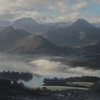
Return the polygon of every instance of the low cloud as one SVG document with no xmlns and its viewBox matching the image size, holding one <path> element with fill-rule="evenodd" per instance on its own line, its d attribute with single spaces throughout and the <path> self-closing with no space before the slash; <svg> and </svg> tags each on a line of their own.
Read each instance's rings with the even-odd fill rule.
<svg viewBox="0 0 100 100">
<path fill-rule="evenodd" d="M 52 61 L 52 59 L 50 57 L 44 58 L 43 57 L 39 58 L 35 59 L 37 58 L 29 58 L 20 56 L 20 57 L 4 55 L 0 55 L 0 71 L 4 71 L 3 70 L 7 71 L 11 71 L 26 72 L 30 72 L 34 74 L 45 76 L 54 76 L 63 77 L 78 76 L 90 75 L 91 77 L 91 75 L 94 76 L 94 75 L 96 76 L 100 76 L 100 70 L 86 69 L 88 68 L 80 67 L 72 67 L 68 65 L 64 64 L 63 64 L 59 61 Z"/>
<path fill-rule="evenodd" d="M 56 62 L 51 60 L 42 59 L 38 60 L 37 60 L 30 62 L 34 67 L 35 65 L 36 71 L 37 73 L 42 75 L 46 75 L 44 74 L 48 75 L 51 74 L 51 76 L 53 72 L 53 74 L 59 72 L 57 73 L 62 73 L 68 75 L 68 74 L 72 74 L 77 76 L 81 76 L 79 75 L 83 76 L 82 75 L 84 76 L 85 75 L 89 76 L 87 75 L 92 76 L 90 75 L 94 76 L 93 75 L 97 76 L 100 75 L 100 70 L 86 69 L 88 68 L 80 67 L 72 67 L 68 65 L 63 64 L 60 62 Z"/>
</svg>

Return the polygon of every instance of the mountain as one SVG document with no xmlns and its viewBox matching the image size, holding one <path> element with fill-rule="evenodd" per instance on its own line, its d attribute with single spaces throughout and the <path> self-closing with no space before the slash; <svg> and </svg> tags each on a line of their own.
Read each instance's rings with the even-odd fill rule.
<svg viewBox="0 0 100 100">
<path fill-rule="evenodd" d="M 11 27 L 6 27 L 4 28 L 0 28 L 0 51 L 3 51 L 12 45 L 14 42 L 23 37 L 28 35 L 30 34 L 22 30 L 16 30 Z"/>
<path fill-rule="evenodd" d="M 6 20 L 0 20 L 0 27 L 6 27 L 11 25 L 11 22 Z"/>
<path fill-rule="evenodd" d="M 33 34 L 37 35 L 41 33 L 46 32 L 48 28 L 48 25 L 45 25 L 37 23 L 36 21 L 30 18 L 22 18 L 20 19 L 19 19 L 13 22 L 12 27 L 14 27 L 16 29 L 21 29 L 30 33 L 35 33 Z"/>
<path fill-rule="evenodd" d="M 16 29 L 21 29 L 30 33 L 37 35 L 43 35 L 41 34 L 47 32 L 50 27 L 52 26 L 53 27 L 58 27 L 56 28 L 68 26 L 72 23 L 70 22 L 65 23 L 63 22 L 49 23 L 41 23 L 41 24 L 36 22 L 36 21 L 31 18 L 23 18 L 19 19 L 13 22 L 12 27 L 14 27 Z"/>
<path fill-rule="evenodd" d="M 98 70 L 99 69 L 100 71 L 100 43 L 96 43 L 96 44 L 88 46 L 82 47 L 83 48 L 79 48 L 78 47 L 79 51 L 77 49 L 77 54 L 79 54 L 80 58 L 79 60 L 71 61 L 69 64 L 74 67 L 81 66 L 81 67 L 90 68 Z"/>
<path fill-rule="evenodd" d="M 85 57 L 90 59 L 94 59 L 98 61 L 99 61 L 100 57 L 100 43 L 96 43 L 96 44 L 88 46 L 81 48 L 80 49 L 84 51 L 85 51 L 85 55 L 87 55 Z"/>
<path fill-rule="evenodd" d="M 100 54 L 100 43 L 98 43 L 88 46 L 86 46 L 80 49 L 82 49 L 88 51 L 92 52 L 96 53 L 94 52 L 99 52 Z"/>
<path fill-rule="evenodd" d="M 94 23 L 93 25 L 98 28 L 100 28 L 100 22 L 98 23 Z"/>
<path fill-rule="evenodd" d="M 78 19 L 76 22 L 67 27 L 58 28 L 56 27 L 51 27 L 48 31 L 48 32 L 44 34 L 44 37 L 50 41 L 56 44 L 57 45 L 64 46 L 75 47 L 88 45 L 98 43 L 96 42 L 100 41 L 100 29 L 95 27 L 91 24 L 86 21 L 87 20 L 82 19 Z"/>
<path fill-rule="evenodd" d="M 52 54 L 63 53 L 63 49 L 50 42 L 46 39 L 39 35 L 33 36 L 35 35 L 31 35 L 26 37 L 25 37 L 17 41 L 12 47 L 12 48 L 9 49 L 8 52 L 14 53 L 18 53 L 25 54 L 23 53 L 30 54 L 39 53 Z"/>
</svg>

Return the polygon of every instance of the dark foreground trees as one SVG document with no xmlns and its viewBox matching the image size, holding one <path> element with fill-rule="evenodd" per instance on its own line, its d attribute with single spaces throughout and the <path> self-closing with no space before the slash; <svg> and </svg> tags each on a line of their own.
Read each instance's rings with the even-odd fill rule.
<svg viewBox="0 0 100 100">
<path fill-rule="evenodd" d="M 67 82 L 71 82 L 69 83 L 74 82 L 89 82 L 96 83 L 100 81 L 100 78 L 99 77 L 91 76 L 84 76 L 80 77 L 76 77 L 64 78 L 58 78 L 56 77 L 51 79 L 49 78 L 45 78 L 43 82 L 44 82 L 44 85 L 51 86 L 64 86 L 68 85 Z"/>
<path fill-rule="evenodd" d="M 4 71 L 2 72 L 0 72 L 0 79 L 8 79 L 14 81 L 18 81 L 16 82 L 21 81 L 30 81 L 33 77 L 33 75 L 32 74 L 27 72 L 28 73 L 20 72 L 22 73 L 18 72 L 13 72 L 7 71 L 9 72 Z"/>
<path fill-rule="evenodd" d="M 77 89 L 75 90 L 76 89 L 72 90 L 74 89 L 70 90 L 72 89 L 67 90 L 69 89 L 65 90 L 49 90 L 46 88 L 45 87 L 41 89 L 41 88 L 34 89 L 30 89 L 19 83 L 15 82 L 5 79 L 0 79 L 0 100 L 100 100 L 100 93 L 96 92 L 92 90 L 78 90 Z"/>
<path fill-rule="evenodd" d="M 91 90 L 96 92 L 99 93 L 100 93 L 100 81 L 98 82 L 96 82 L 91 88 Z"/>
</svg>

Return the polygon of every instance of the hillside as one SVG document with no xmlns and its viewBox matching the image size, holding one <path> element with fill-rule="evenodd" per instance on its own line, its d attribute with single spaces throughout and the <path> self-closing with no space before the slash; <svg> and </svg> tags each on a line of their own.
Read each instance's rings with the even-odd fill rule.
<svg viewBox="0 0 100 100">
<path fill-rule="evenodd" d="M 26 37 L 25 37 L 17 41 L 13 46 L 11 46 L 13 47 L 8 50 L 9 52 L 18 53 L 23 53 L 21 54 L 25 53 L 28 54 L 39 53 L 52 54 L 63 53 L 63 49 L 52 43 L 47 40 L 41 36 L 39 35 L 33 36 L 35 35 L 31 35 Z"/>
<path fill-rule="evenodd" d="M 7 27 L 5 28 L 1 28 L 0 31 L 0 51 L 3 51 L 10 47 L 11 47 L 12 44 L 21 38 L 25 37 L 25 36 L 29 35 L 29 33 L 22 30 L 16 30 L 11 27 Z"/>
<path fill-rule="evenodd" d="M 49 29 L 48 31 L 44 36 L 45 38 L 58 45 L 63 46 L 68 46 L 72 47 L 75 46 L 73 47 L 81 46 L 85 46 L 97 43 L 99 41 L 100 43 L 100 29 L 95 27 L 91 24 L 85 20 L 83 19 L 78 19 L 77 21 L 68 27 L 58 28 L 54 27 Z"/>
</svg>

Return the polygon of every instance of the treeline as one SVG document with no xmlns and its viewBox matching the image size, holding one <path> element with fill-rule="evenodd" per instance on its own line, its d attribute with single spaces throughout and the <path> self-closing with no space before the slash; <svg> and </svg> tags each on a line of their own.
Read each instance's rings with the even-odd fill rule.
<svg viewBox="0 0 100 100">
<path fill-rule="evenodd" d="M 5 79 L 0 79 L 0 100 L 25 100 L 27 99 L 25 98 L 20 99 L 22 98 L 20 97 L 25 97 L 30 98 L 27 100 L 48 100 L 46 99 L 51 100 L 83 100 L 84 97 L 84 100 L 88 99 L 87 98 L 87 97 L 91 97 L 91 99 L 88 100 L 92 100 L 92 98 L 96 98 L 94 99 L 96 100 L 100 100 L 100 88 L 96 88 L 99 87 L 100 87 L 100 82 L 99 84 L 95 84 L 90 90 L 83 90 L 73 89 L 57 90 L 50 90 L 45 87 L 41 88 L 31 89 L 26 87 L 22 84 L 21 83 L 13 82 L 9 80 Z M 11 99 L 8 99 L 8 97 L 11 97 Z M 57 98 L 54 98 L 55 97 Z M 61 99 L 58 99 L 59 98 Z M 63 99 L 64 98 L 66 99 Z M 68 99 L 69 98 L 71 99 Z M 74 99 L 75 98 L 77 99 Z"/>
<path fill-rule="evenodd" d="M 4 71 L 2 72 L 0 72 L 0 79 L 8 79 L 14 81 L 30 81 L 33 77 L 33 75 L 32 74 L 27 72 L 28 73 L 23 72 L 19 73 L 21 72 L 14 72 L 6 71 L 8 72 Z"/>
<path fill-rule="evenodd" d="M 98 93 L 100 93 L 100 81 L 98 82 L 97 82 L 89 89 Z"/>
<path fill-rule="evenodd" d="M 80 91 L 80 92 L 84 91 L 85 92 L 90 91 L 88 92 L 92 91 L 90 92 L 95 92 L 100 93 L 100 83 L 97 83 L 92 86 L 89 90 L 85 90 L 73 89 L 75 90 L 71 89 L 59 90 L 52 90 L 45 88 L 47 87 L 40 88 L 38 87 L 34 89 L 35 88 L 30 89 L 30 88 L 25 87 L 23 83 L 19 83 L 14 81 L 13 82 L 10 80 L 4 79 L 0 79 L 0 95 L 6 95 L 4 94 L 8 95 L 12 95 L 10 96 L 15 95 L 25 95 L 25 96 L 29 95 L 27 96 L 31 95 L 29 96 L 36 95 L 34 96 L 39 95 L 43 95 L 41 96 L 46 95 L 47 96 L 48 95 L 57 93 L 58 94 L 64 94 L 68 92 L 68 93 L 72 93 L 73 91 L 76 92 Z"/>
<path fill-rule="evenodd" d="M 100 81 L 100 78 L 99 77 L 91 76 L 84 76 L 80 77 L 76 77 L 64 78 L 58 78 L 56 77 L 51 79 L 47 78 L 46 77 L 43 81 L 45 86 L 46 85 L 50 85 L 53 86 L 51 85 L 56 86 L 66 86 L 67 82 L 91 82 L 95 83 L 99 81 Z"/>
</svg>

